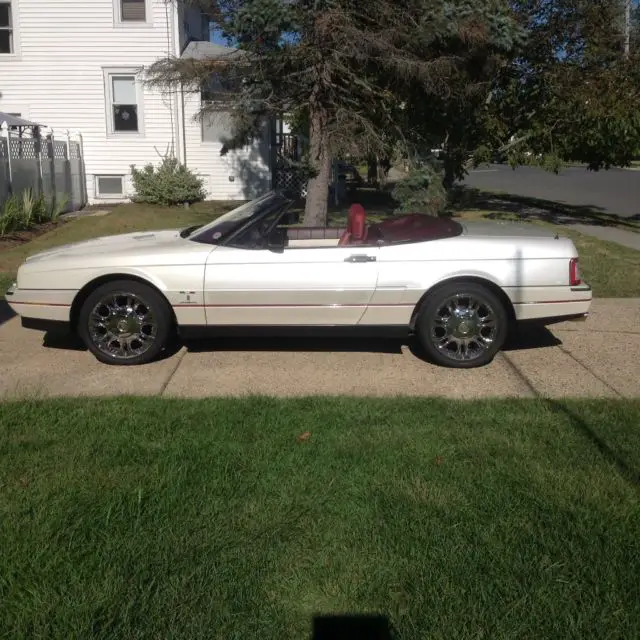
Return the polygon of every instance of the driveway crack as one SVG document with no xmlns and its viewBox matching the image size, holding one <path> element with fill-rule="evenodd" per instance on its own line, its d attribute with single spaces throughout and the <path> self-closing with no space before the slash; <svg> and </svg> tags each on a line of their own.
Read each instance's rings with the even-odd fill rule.
<svg viewBox="0 0 640 640">
<path fill-rule="evenodd" d="M 187 350 L 184 346 L 176 357 L 176 361 L 175 365 L 170 372 L 166 379 L 162 385 L 158 395 L 160 396 L 164 396 L 165 392 L 176 373 L 182 362 L 187 352 Z"/>
</svg>

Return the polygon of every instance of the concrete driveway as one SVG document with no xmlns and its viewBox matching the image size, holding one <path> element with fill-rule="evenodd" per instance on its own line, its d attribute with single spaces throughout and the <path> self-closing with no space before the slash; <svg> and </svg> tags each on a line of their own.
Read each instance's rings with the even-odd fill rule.
<svg viewBox="0 0 640 640">
<path fill-rule="evenodd" d="M 586 322 L 555 325 L 551 329 L 523 335 L 487 367 L 468 371 L 442 369 L 427 363 L 410 348 L 396 341 L 348 340 L 235 340 L 226 339 L 190 344 L 164 360 L 142 367 L 132 368 L 114 367 L 100 364 L 87 352 L 67 341 L 55 343 L 38 332 L 21 329 L 18 317 L 9 318 L 4 303 L 0 303 L 0 397 L 151 395 L 170 397 L 197 397 L 256 394 L 291 396 L 326 394 L 370 396 L 441 396 L 465 399 L 489 397 L 569 397 L 630 397 L 640 395 L 640 300 L 594 300 L 592 317 Z"/>
<path fill-rule="evenodd" d="M 640 217 L 640 171 L 614 169 L 595 172 L 579 167 L 568 167 L 562 170 L 559 175 L 534 167 L 518 167 L 515 171 L 507 165 L 491 165 L 470 172 L 464 183 L 469 186 L 490 191 L 499 191 L 513 195 L 562 203 L 576 207 L 588 207 L 600 212 L 628 218 Z"/>
</svg>

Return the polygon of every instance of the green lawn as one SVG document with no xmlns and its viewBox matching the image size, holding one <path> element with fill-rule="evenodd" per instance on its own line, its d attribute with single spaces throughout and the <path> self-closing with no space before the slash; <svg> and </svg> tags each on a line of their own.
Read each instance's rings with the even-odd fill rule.
<svg viewBox="0 0 640 640">
<path fill-rule="evenodd" d="M 34 401 L 0 404 L 0 627 L 4 638 L 273 639 L 308 638 L 314 614 L 377 613 L 388 616 L 401 639 L 430 638 L 640 638 L 640 512 L 638 471 L 640 467 L 640 401 L 503 401 L 464 403 L 435 400 L 305 399 L 291 401 L 268 399 L 187 401 L 121 398 L 112 400 Z"/>
</svg>

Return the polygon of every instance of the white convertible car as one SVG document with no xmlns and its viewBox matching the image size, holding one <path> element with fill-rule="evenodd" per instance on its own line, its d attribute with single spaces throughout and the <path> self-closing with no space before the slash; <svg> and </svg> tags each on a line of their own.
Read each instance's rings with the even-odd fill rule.
<svg viewBox="0 0 640 640">
<path fill-rule="evenodd" d="M 389 333 L 416 334 L 428 356 L 440 365 L 468 368 L 488 364 L 503 345 L 510 328 L 518 321 L 550 322 L 587 317 L 592 298 L 591 288 L 581 280 L 577 251 L 572 241 L 534 226 L 487 222 L 464 223 L 418 214 L 393 217 L 378 223 L 367 224 L 365 211 L 358 205 L 351 206 L 346 229 L 298 227 L 297 216 L 290 213 L 291 201 L 279 193 L 271 193 L 235 209 L 204 226 L 185 229 L 135 233 L 101 238 L 60 247 L 29 257 L 18 271 L 17 281 L 7 293 L 7 300 L 27 328 L 43 330 L 69 329 L 79 335 L 89 349 L 101 362 L 125 365 L 143 364 L 156 358 L 177 333 L 184 339 L 210 334 L 261 332 L 265 334 L 356 330 L 382 336 Z"/>
</svg>

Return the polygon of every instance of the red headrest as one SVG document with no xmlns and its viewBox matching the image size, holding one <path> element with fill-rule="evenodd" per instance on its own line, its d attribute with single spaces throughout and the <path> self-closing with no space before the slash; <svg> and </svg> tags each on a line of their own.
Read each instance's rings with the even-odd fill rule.
<svg viewBox="0 0 640 640">
<path fill-rule="evenodd" d="M 362 205 L 357 204 L 353 204 L 349 210 L 347 231 L 350 233 L 352 240 L 362 240 L 365 238 L 366 230 L 366 213 Z"/>
</svg>

